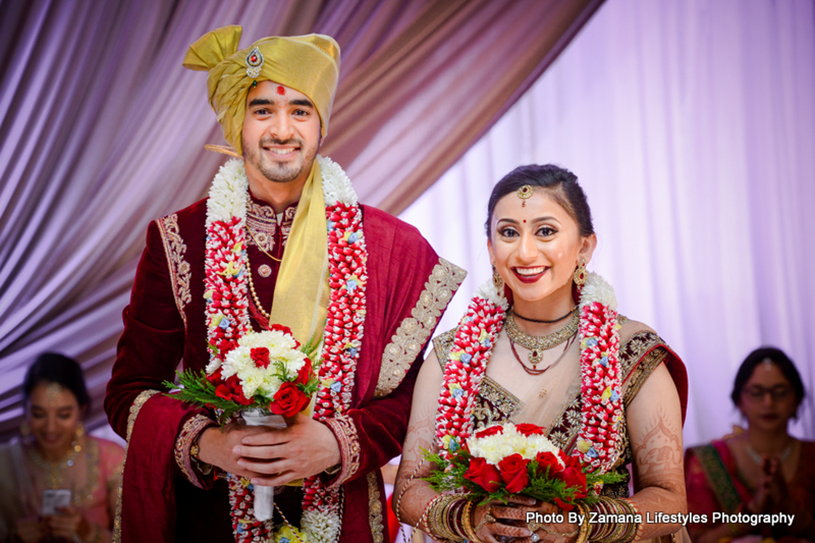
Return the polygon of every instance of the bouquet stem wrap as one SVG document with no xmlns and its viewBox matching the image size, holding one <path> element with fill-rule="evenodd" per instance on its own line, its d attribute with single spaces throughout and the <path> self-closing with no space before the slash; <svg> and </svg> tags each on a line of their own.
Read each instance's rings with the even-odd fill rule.
<svg viewBox="0 0 815 543">
<path fill-rule="evenodd" d="M 259 521 L 265 521 L 272 518 L 274 511 L 274 487 L 256 485 L 253 490 L 254 494 L 254 516 Z M 247 426 L 262 426 L 279 429 L 285 428 L 287 425 L 285 419 L 280 415 L 272 414 L 271 411 L 264 409 L 248 409 L 242 411 L 242 416 Z"/>
</svg>

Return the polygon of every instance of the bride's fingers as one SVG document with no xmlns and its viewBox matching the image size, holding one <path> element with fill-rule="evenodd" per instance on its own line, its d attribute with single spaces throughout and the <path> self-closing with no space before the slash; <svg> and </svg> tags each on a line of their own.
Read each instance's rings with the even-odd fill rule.
<svg viewBox="0 0 815 543">
<path fill-rule="evenodd" d="M 497 519 L 501 519 L 526 522 L 527 510 L 522 508 L 507 506 L 492 505 L 490 509 L 491 514 Z"/>
<path fill-rule="evenodd" d="M 514 495 L 507 497 L 507 501 L 511 503 L 528 506 L 534 506 L 539 503 L 536 499 L 528 496 L 518 495 Z"/>
</svg>

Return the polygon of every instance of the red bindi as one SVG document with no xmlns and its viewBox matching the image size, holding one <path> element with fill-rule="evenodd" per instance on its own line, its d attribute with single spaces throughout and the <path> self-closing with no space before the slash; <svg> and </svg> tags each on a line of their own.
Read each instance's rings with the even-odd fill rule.
<svg viewBox="0 0 815 543">
<path fill-rule="evenodd" d="M 285 95 L 285 89 L 282 85 L 278 85 L 277 90 L 277 94 L 280 95 Z"/>
<path fill-rule="evenodd" d="M 523 219 L 523 223 L 526 223 L 528 221 L 524 220 Z"/>
</svg>

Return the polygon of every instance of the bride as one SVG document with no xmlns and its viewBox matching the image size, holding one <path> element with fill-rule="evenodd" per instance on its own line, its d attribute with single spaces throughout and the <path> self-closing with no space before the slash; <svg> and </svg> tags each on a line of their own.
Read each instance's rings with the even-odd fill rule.
<svg viewBox="0 0 815 543">
<path fill-rule="evenodd" d="M 585 271 L 597 243 L 585 194 L 570 171 L 551 165 L 520 166 L 497 183 L 489 200 L 486 224 L 489 254 L 493 264 L 493 281 L 479 288 L 458 328 L 435 338 L 434 350 L 423 365 L 415 387 L 411 417 L 396 484 L 394 507 L 397 517 L 442 541 L 535 542 L 630 541 L 668 536 L 681 529 L 681 516 L 687 512 L 682 461 L 682 427 L 688 383 L 683 364 L 650 327 L 617 314 L 613 290 L 601 277 Z M 526 512 L 561 513 L 555 505 L 517 496 L 510 504 L 470 502 L 462 495 L 436 494 L 423 479 L 432 469 L 421 450 L 447 453 L 461 446 L 467 437 L 487 425 L 507 421 L 545 426 L 548 438 L 559 448 L 604 472 L 613 471 L 625 475 L 624 481 L 603 487 L 601 500 L 590 507 L 580 506 L 581 513 L 600 513 L 604 519 L 643 519 L 639 522 L 613 522 L 542 524 L 526 522 Z M 629 496 L 629 464 L 633 464 L 633 495 Z"/>
</svg>

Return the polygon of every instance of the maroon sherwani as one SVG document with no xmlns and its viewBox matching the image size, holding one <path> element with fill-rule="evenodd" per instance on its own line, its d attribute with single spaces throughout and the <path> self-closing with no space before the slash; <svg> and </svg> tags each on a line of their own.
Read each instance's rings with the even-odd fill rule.
<svg viewBox="0 0 815 543">
<path fill-rule="evenodd" d="M 202 472 L 188 454 L 191 444 L 203 430 L 213 424 L 205 412 L 166 395 L 162 381 L 172 381 L 180 361 L 184 368 L 203 369 L 209 361 L 205 320 L 204 280 L 206 199 L 149 225 L 146 246 L 139 265 L 130 302 L 123 315 L 125 325 L 105 402 L 111 425 L 128 443 L 119 516 L 122 541 L 229 541 L 233 540 L 226 482 Z M 399 453 L 406 430 L 413 387 L 424 347 L 465 272 L 439 258 L 415 228 L 375 208 L 361 206 L 368 256 L 367 309 L 351 409 L 326 423 L 339 442 L 342 460 L 340 473 L 326 479 L 344 490 L 341 542 L 380 542 L 387 533 L 384 490 L 379 468 Z M 264 202 L 251 198 L 246 224 L 255 237 L 246 236 L 253 283 L 263 308 L 271 307 L 278 266 L 295 208 L 285 210 L 280 220 Z M 300 505 L 300 491 L 288 488 L 274 500 L 296 518 Z"/>
</svg>

